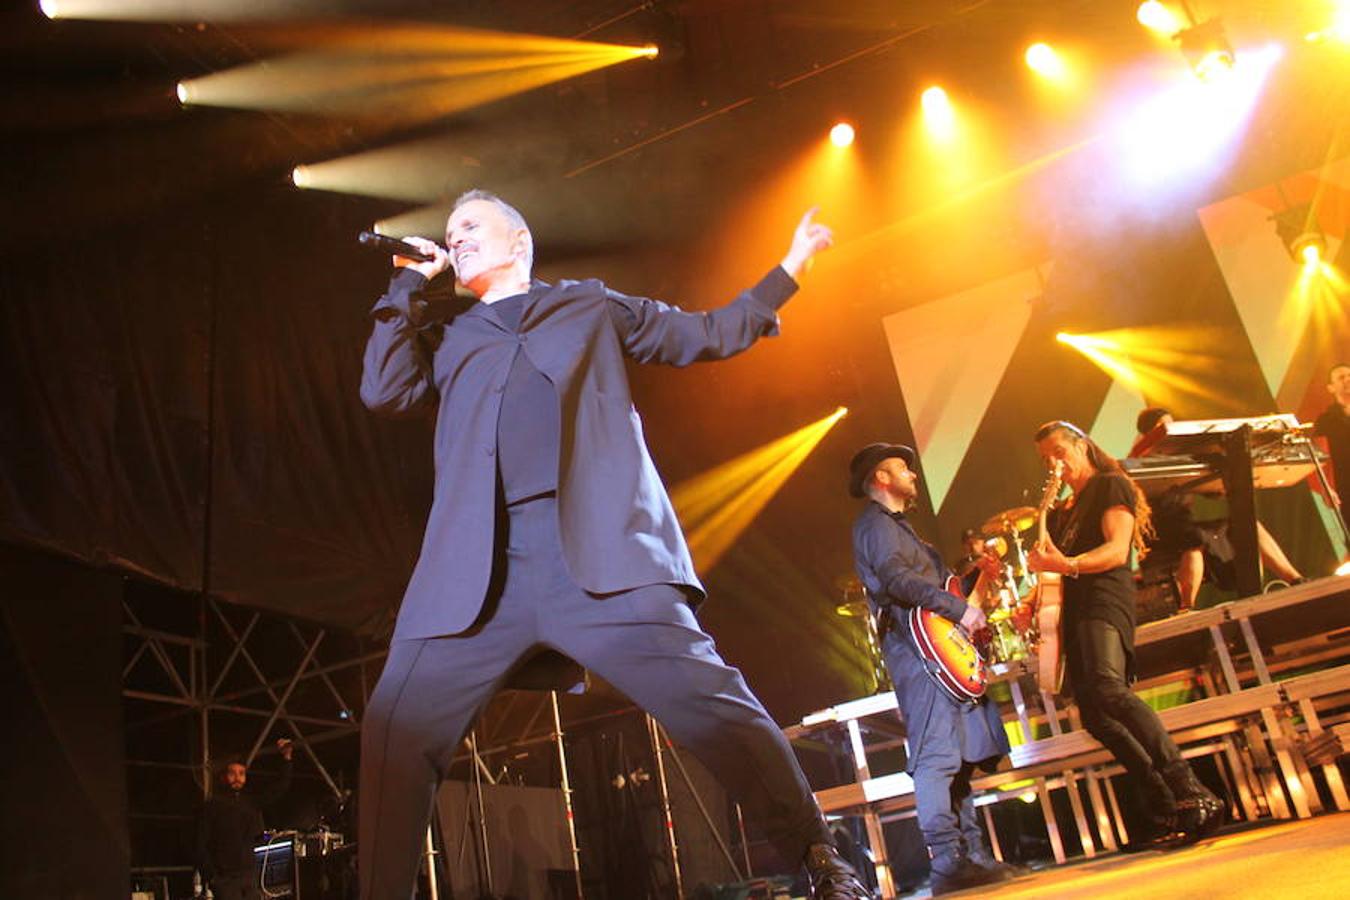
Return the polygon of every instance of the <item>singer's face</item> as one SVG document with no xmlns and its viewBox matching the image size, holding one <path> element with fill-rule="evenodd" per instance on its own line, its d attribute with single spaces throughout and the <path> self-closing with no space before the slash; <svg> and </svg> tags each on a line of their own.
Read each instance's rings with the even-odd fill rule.
<svg viewBox="0 0 1350 900">
<path fill-rule="evenodd" d="M 509 275 L 515 263 L 520 236 L 503 211 L 493 202 L 486 200 L 473 200 L 464 204 L 454 211 L 447 223 L 446 242 L 451 254 L 456 277 L 461 284 L 480 295 L 490 288 L 495 276 Z"/>
</svg>

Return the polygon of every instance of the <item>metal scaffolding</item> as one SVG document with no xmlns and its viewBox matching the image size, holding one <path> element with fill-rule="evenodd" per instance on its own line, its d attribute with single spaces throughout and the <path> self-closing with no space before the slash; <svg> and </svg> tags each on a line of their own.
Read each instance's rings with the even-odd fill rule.
<svg viewBox="0 0 1350 900">
<path fill-rule="evenodd" d="M 152 591 L 126 590 L 123 597 L 124 662 L 122 675 L 128 744 L 128 783 L 171 782 L 189 772 L 196 790 L 186 797 L 186 789 L 130 791 L 132 820 L 182 827 L 193 819 L 193 805 L 211 794 L 214 761 L 226 748 L 239 750 L 250 767 L 258 757 L 276 752 L 268 739 L 280 729 L 304 755 L 337 804 L 349 796 L 345 775 L 357 758 L 356 741 L 369 690 L 368 668 L 386 655 L 355 634 L 227 604 L 210 597 L 177 594 L 156 600 Z M 139 862 L 160 864 L 165 859 L 147 858 Z M 147 851 L 153 857 L 168 851 Z"/>
</svg>

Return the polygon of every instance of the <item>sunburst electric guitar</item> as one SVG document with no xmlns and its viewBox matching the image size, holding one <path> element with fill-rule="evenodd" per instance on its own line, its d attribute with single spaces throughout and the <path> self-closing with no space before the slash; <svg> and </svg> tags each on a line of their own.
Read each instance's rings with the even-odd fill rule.
<svg viewBox="0 0 1350 900">
<path fill-rule="evenodd" d="M 910 630 L 926 670 L 938 685 L 960 703 L 975 703 L 985 695 L 988 677 L 988 666 L 984 651 L 979 642 L 960 625 L 935 612 L 914 606 L 908 613 Z M 949 574 L 945 585 L 947 592 L 965 601 L 957 576 Z M 972 597 L 981 595 L 984 579 L 983 574 Z"/>
<path fill-rule="evenodd" d="M 1040 690 L 1058 694 L 1062 684 L 1064 669 L 1064 649 L 1061 632 L 1061 619 L 1063 595 L 1062 577 L 1059 573 L 1039 572 L 1034 593 L 1034 606 L 1039 637 L 1039 648 L 1037 654 L 1037 676 Z M 1062 484 L 1062 464 L 1057 462 L 1046 483 L 1038 509 L 1038 546 L 1047 543 L 1047 522 L 1048 510 L 1058 497 Z"/>
</svg>

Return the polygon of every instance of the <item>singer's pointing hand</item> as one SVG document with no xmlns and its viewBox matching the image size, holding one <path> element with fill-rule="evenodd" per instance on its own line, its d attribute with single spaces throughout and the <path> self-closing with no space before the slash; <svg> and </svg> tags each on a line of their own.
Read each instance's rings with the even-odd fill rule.
<svg viewBox="0 0 1350 900">
<path fill-rule="evenodd" d="M 804 214 L 795 230 L 790 248 L 781 263 L 782 268 L 795 280 L 816 254 L 830 247 L 833 242 L 833 234 L 828 226 L 812 221 L 819 207 L 813 207 Z"/>
<path fill-rule="evenodd" d="M 416 261 L 398 256 L 393 256 L 393 263 L 395 267 L 404 267 L 409 268 L 422 274 L 429 280 L 447 269 L 450 264 L 450 256 L 447 250 L 434 242 L 425 238 L 414 236 L 409 236 L 402 239 L 426 253 L 434 255 L 434 259 L 423 262 Z"/>
</svg>

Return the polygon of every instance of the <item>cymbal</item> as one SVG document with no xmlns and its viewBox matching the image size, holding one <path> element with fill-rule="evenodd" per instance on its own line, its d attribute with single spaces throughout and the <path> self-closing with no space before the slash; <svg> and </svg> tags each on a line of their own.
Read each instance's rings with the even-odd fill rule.
<svg viewBox="0 0 1350 900">
<path fill-rule="evenodd" d="M 1036 524 L 1038 517 L 1038 512 L 1035 507 L 1026 506 L 1012 508 L 995 514 L 986 520 L 979 528 L 984 535 L 993 536 L 1011 531 L 1024 532 Z"/>
<path fill-rule="evenodd" d="M 835 614 L 846 617 L 865 617 L 869 615 L 870 611 L 866 601 L 853 601 L 839 604 L 835 608 Z"/>
</svg>

